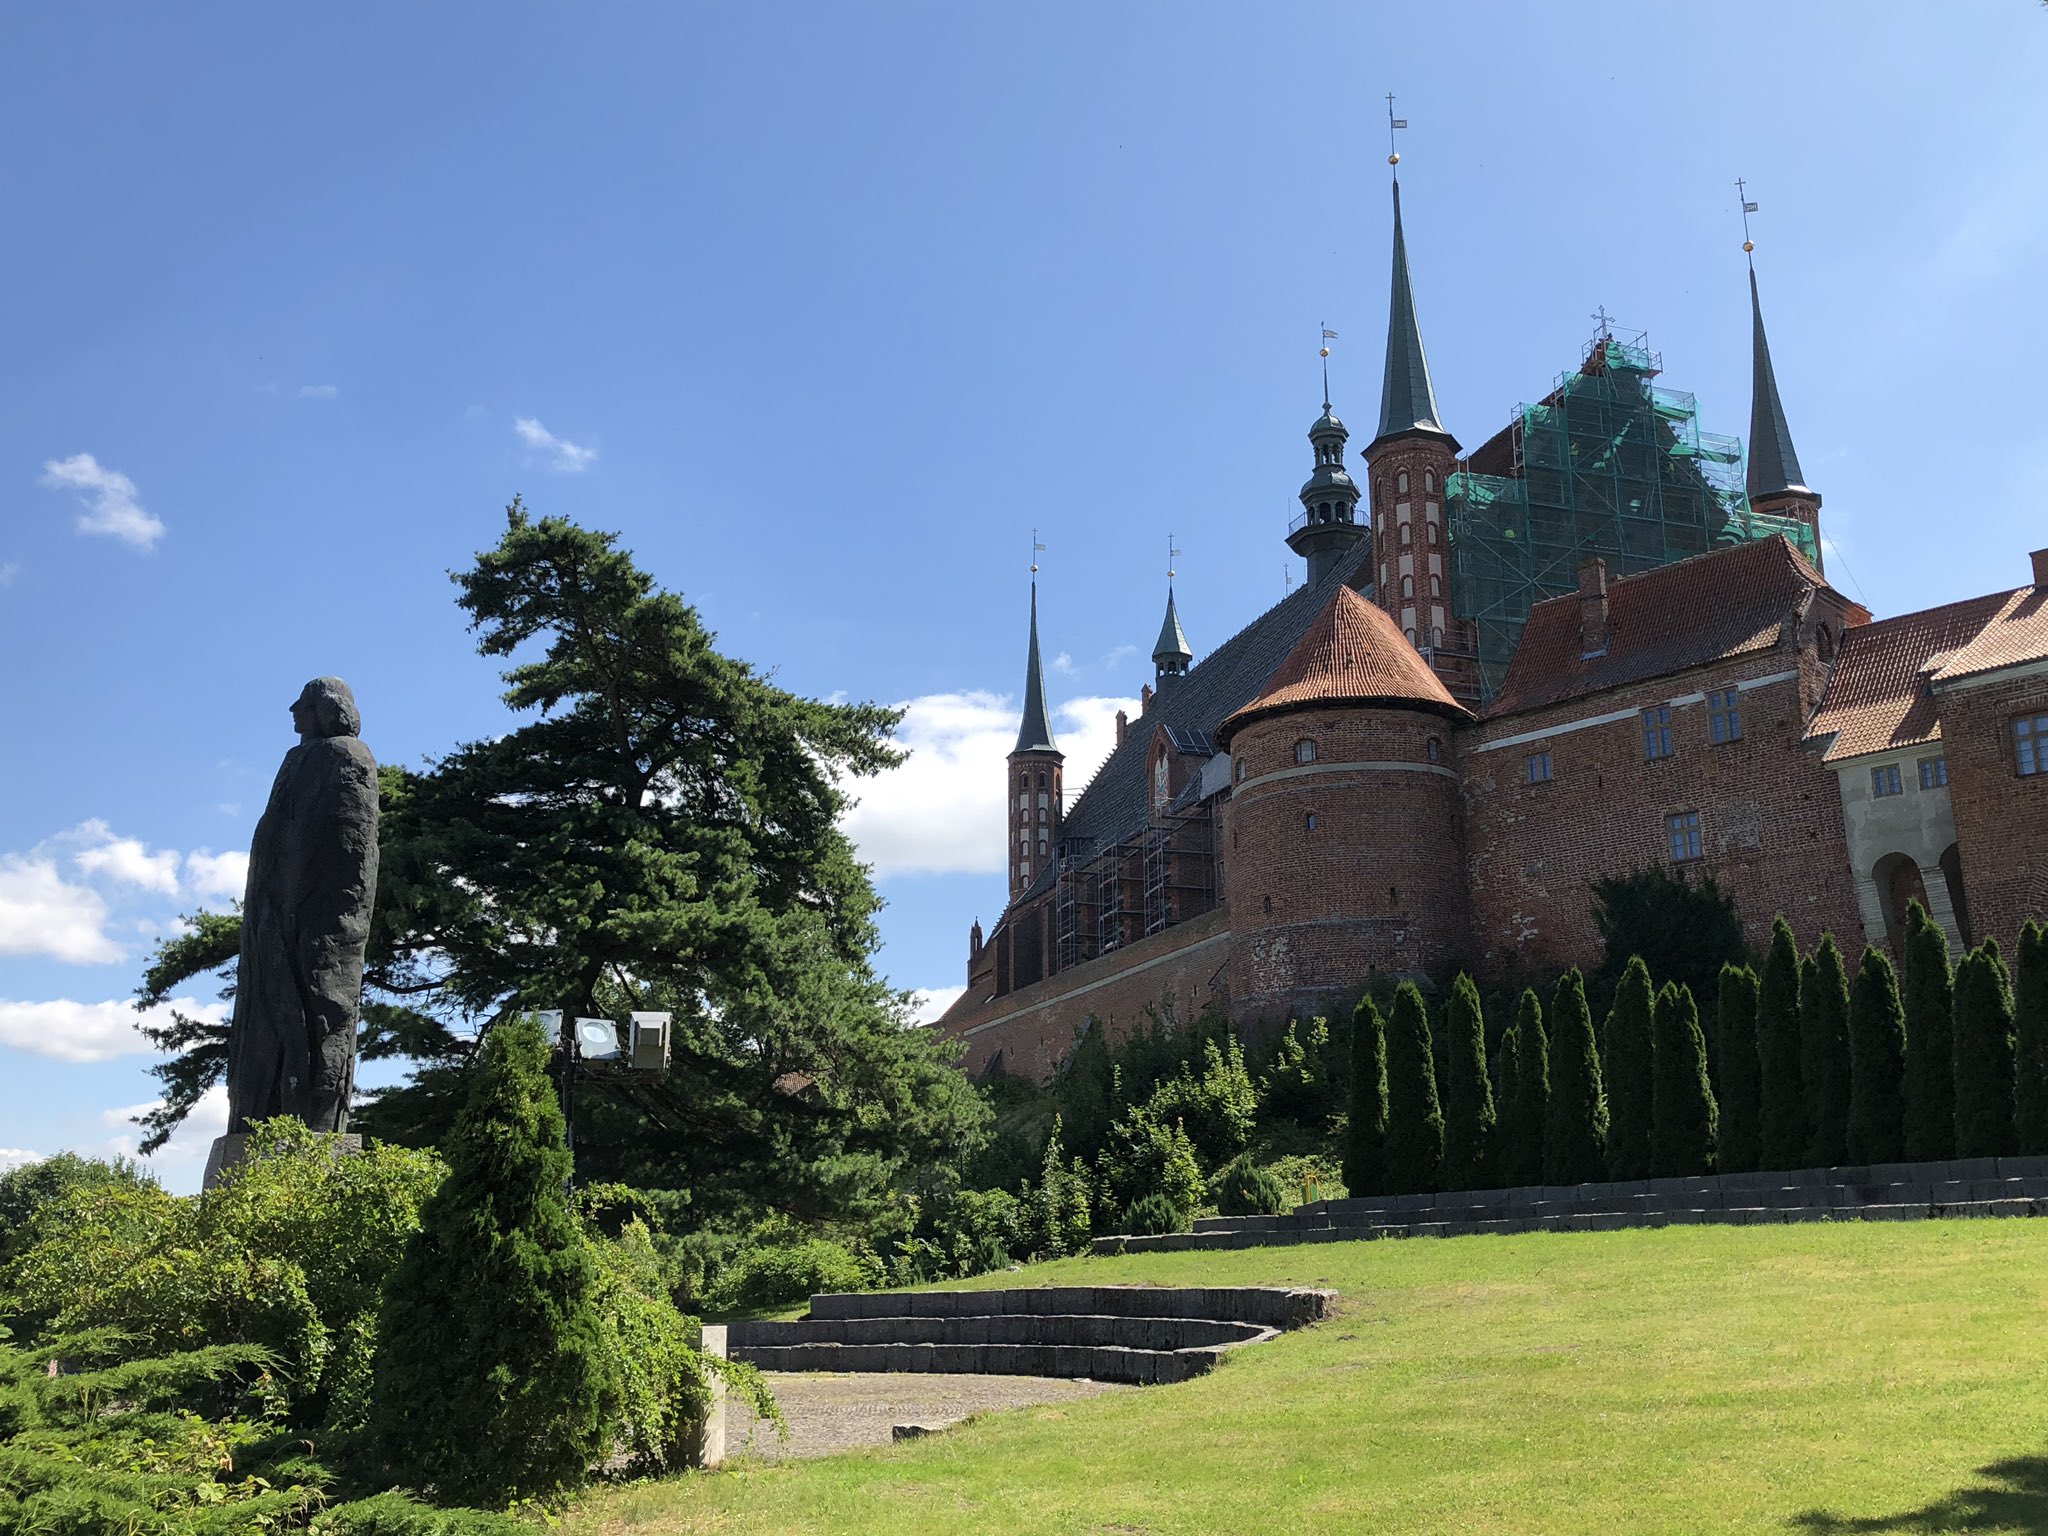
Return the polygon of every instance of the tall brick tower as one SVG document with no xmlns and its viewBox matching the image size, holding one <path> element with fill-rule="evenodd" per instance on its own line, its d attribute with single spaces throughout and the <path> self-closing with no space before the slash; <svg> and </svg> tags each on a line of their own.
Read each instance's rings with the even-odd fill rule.
<svg viewBox="0 0 2048 1536">
<path fill-rule="evenodd" d="M 1460 787 L 1452 755 L 1453 726 L 1471 718 L 1383 611 L 1341 583 L 1256 698 L 1223 721 L 1218 736 L 1232 756 L 1233 791 L 1225 807 L 1223 870 L 1233 933 L 1229 992 L 1242 1020 L 1269 1021 L 1329 1010 L 1376 977 L 1432 975 L 1461 957 L 1468 935 L 1468 897 L 1462 848 Z"/>
<path fill-rule="evenodd" d="M 1746 489 L 1752 511 L 1782 517 L 1803 525 L 1811 539 L 1810 555 L 1817 569 L 1823 569 L 1819 522 L 1820 494 L 1805 486 L 1775 378 L 1762 316 L 1752 255 L 1749 265 L 1749 283 L 1753 321 L 1753 387 Z M 1744 240 L 1745 253 L 1753 250 L 1752 241 Z"/>
<path fill-rule="evenodd" d="M 1375 599 L 1456 697 L 1471 706 L 1479 696 L 1476 639 L 1455 616 L 1450 602 L 1448 536 L 1444 513 L 1446 482 L 1456 463 L 1459 444 L 1441 422 L 1416 311 L 1405 242 L 1397 171 L 1393 183 L 1393 241 L 1390 313 L 1378 434 L 1366 449 L 1373 539 Z"/>
<path fill-rule="evenodd" d="M 1007 759 L 1006 786 L 1009 895 L 1013 902 L 1031 883 L 1035 874 L 1047 863 L 1058 838 L 1063 817 L 1062 754 L 1055 743 L 1048 718 L 1038 636 L 1035 567 L 1031 593 L 1027 670 L 1024 705 L 1016 744 Z"/>
</svg>

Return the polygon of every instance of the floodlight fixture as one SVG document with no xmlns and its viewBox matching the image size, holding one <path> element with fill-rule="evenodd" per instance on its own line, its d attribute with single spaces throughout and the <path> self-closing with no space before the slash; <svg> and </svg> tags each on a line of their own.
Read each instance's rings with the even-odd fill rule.
<svg viewBox="0 0 2048 1536">
<path fill-rule="evenodd" d="M 579 1017 L 575 1021 L 575 1035 L 578 1055 L 584 1060 L 607 1061 L 621 1059 L 624 1055 L 617 1026 L 611 1020 Z"/>
<path fill-rule="evenodd" d="M 559 1010 L 538 1010 L 533 1015 L 541 1025 L 548 1046 L 552 1049 L 559 1047 L 562 1039 L 563 1011 Z"/>
<path fill-rule="evenodd" d="M 671 1038 L 672 1015 L 667 1012 L 633 1012 L 630 1017 L 630 1031 L 631 1049 L 629 1063 L 634 1070 L 663 1071 L 668 1067 Z"/>
</svg>

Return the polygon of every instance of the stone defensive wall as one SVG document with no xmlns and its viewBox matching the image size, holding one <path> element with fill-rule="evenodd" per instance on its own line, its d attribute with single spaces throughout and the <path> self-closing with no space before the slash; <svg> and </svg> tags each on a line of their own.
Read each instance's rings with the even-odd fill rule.
<svg viewBox="0 0 2048 1536">
<path fill-rule="evenodd" d="M 2048 1215 L 2048 1156 L 1973 1159 L 1773 1172 L 1313 1202 L 1284 1215 L 1197 1219 L 1193 1233 L 1099 1237 L 1091 1244 L 1096 1254 L 1238 1248 L 1391 1237 L 1509 1234 L 1539 1231 L 1600 1231 L 1687 1224 L 1756 1224 L 1832 1220 L 1893 1220 L 1980 1216 Z"/>
<path fill-rule="evenodd" d="M 978 1076 L 999 1053 L 1004 1071 L 1040 1084 L 1050 1079 L 1067 1057 L 1091 1015 L 1100 1020 L 1111 1043 L 1124 1038 L 1145 1024 L 1149 1010 L 1169 1010 L 1185 1026 L 1214 1003 L 1228 1004 L 1226 971 L 1232 936 L 1227 909 L 1216 909 L 1002 996 L 975 1003 L 965 997 L 947 1013 L 938 1026 L 966 1042 L 965 1070 Z"/>
</svg>

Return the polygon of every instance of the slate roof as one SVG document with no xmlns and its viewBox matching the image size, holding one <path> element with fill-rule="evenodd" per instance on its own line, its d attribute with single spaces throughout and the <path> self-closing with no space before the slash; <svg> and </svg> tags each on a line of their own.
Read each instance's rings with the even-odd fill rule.
<svg viewBox="0 0 2048 1536">
<path fill-rule="evenodd" d="M 1031 751 L 1058 752 L 1046 707 L 1038 634 L 1035 578 L 1031 588 L 1029 639 L 1025 696 L 1016 745 L 1012 749 L 1013 754 Z"/>
<path fill-rule="evenodd" d="M 1974 598 L 1852 629 L 1838 654 L 1828 687 L 1806 733 L 1809 742 L 1833 736 L 1822 757 L 1827 763 L 1941 739 L 1933 684 L 2048 658 L 2048 590 L 2031 587 Z"/>
<path fill-rule="evenodd" d="M 1490 720 L 1775 646 L 1788 618 L 1803 607 L 1811 591 L 1832 588 L 1781 534 L 1766 539 L 1730 546 L 1610 582 L 1607 599 L 1611 639 L 1603 655 L 1582 658 L 1579 597 L 1574 592 L 1534 605 L 1502 688 L 1484 714 Z M 1848 604 L 1859 625 L 1869 617 L 1861 605 Z"/>
<path fill-rule="evenodd" d="M 1192 659 L 1193 654 L 1179 620 L 1174 594 L 1170 586 L 1168 602 L 1161 628 L 1152 656 L 1156 664 L 1175 659 Z"/>
<path fill-rule="evenodd" d="M 1416 431 L 1451 437 L 1441 422 L 1416 313 L 1402 224 L 1399 186 L 1396 180 L 1393 186 L 1393 254 L 1389 322 L 1378 439 Z"/>
<path fill-rule="evenodd" d="M 1451 717 L 1469 717 L 1469 712 L 1457 702 L 1387 613 L 1347 586 L 1335 591 L 1255 699 L 1229 716 L 1219 734 L 1225 743 L 1246 724 L 1266 716 L 1336 703 L 1396 703 L 1422 706 Z"/>
<path fill-rule="evenodd" d="M 1746 469 L 1746 490 L 1751 499 L 1785 490 L 1806 491 L 1775 377 L 1761 313 L 1754 267 L 1748 273 L 1753 313 L 1753 379 L 1749 453 Z"/>
<path fill-rule="evenodd" d="M 1105 847 L 1135 833 L 1145 825 L 1150 814 L 1147 756 L 1155 725 L 1164 724 L 1179 741 L 1210 741 L 1221 721 L 1261 692 L 1268 679 L 1328 602 L 1333 591 L 1370 570 L 1371 543 L 1362 539 L 1339 559 L 1320 583 L 1300 587 L 1241 629 L 1157 695 L 1149 711 L 1131 722 L 1131 729 L 1071 805 L 1062 825 L 1062 846 Z M 1012 907 L 1051 887 L 1056 877 L 1054 860 L 1046 862 Z"/>
</svg>

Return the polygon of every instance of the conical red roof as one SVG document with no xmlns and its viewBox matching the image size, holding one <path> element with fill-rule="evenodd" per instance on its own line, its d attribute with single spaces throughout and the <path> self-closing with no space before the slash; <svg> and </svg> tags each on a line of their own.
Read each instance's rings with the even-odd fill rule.
<svg viewBox="0 0 2048 1536">
<path fill-rule="evenodd" d="M 1390 704 L 1418 706 L 1455 717 L 1468 716 L 1388 614 L 1347 586 L 1343 585 L 1272 674 L 1260 695 L 1226 719 L 1220 730 L 1225 742 L 1252 719 L 1276 713 L 1337 704 Z"/>
</svg>

